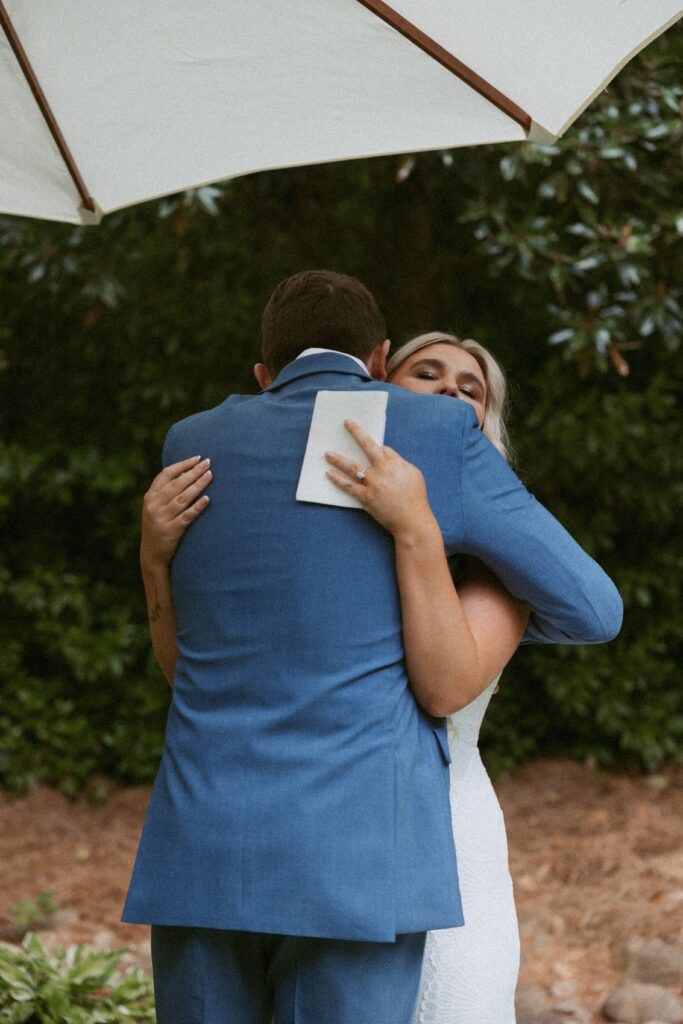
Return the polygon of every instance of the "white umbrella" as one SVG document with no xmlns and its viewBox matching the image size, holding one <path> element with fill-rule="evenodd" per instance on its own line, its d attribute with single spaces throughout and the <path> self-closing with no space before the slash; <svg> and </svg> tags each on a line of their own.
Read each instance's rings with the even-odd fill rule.
<svg viewBox="0 0 683 1024">
<path fill-rule="evenodd" d="M 632 56 L 682 15 L 681 0 L 395 0 L 393 7 L 376 0 L 8 0 L 0 3 L 0 211 L 69 222 L 96 222 L 104 214 L 154 197 L 259 170 L 383 154 L 528 139 L 547 143 L 557 138 Z"/>
</svg>

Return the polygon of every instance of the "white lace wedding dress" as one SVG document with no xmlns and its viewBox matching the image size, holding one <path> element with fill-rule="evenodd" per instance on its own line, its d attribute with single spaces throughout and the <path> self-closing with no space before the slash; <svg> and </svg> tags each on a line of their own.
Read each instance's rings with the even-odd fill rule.
<svg viewBox="0 0 683 1024">
<path fill-rule="evenodd" d="M 484 715 L 496 685 L 496 679 L 470 705 L 449 718 L 449 745 L 452 757 L 450 790 L 454 834 L 465 923 L 463 927 L 428 932 L 414 1024 L 515 1024 L 514 996 L 519 964 L 519 938 L 508 859 L 507 843 L 503 815 L 478 750 L 478 735 Z"/>
</svg>

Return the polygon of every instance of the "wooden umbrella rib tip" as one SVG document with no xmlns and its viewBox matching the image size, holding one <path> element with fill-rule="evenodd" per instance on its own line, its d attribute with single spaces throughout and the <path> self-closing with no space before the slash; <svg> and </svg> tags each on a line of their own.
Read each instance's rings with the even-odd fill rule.
<svg viewBox="0 0 683 1024">
<path fill-rule="evenodd" d="M 358 0 L 358 2 L 429 56 L 521 126 L 526 133 L 530 132 L 533 122 L 531 116 L 516 103 L 420 29 L 382 0 Z"/>
<path fill-rule="evenodd" d="M 0 25 L 12 50 L 26 82 L 29 87 L 49 131 L 81 199 L 82 206 L 93 213 L 97 211 L 96 205 L 89 193 L 77 165 L 21 41 L 4 3 L 0 0 Z"/>
</svg>

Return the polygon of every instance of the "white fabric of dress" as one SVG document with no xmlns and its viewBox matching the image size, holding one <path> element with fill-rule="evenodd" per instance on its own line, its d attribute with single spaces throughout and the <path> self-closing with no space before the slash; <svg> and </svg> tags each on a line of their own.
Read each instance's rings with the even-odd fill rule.
<svg viewBox="0 0 683 1024">
<path fill-rule="evenodd" d="M 450 796 L 461 893 L 465 923 L 462 927 L 428 932 L 414 1024 L 515 1024 L 514 996 L 519 966 L 519 935 L 508 861 L 507 842 L 503 814 L 478 750 L 478 737 L 482 721 L 498 681 L 494 681 L 469 705 L 448 719 L 449 746 L 451 753 Z"/>
</svg>

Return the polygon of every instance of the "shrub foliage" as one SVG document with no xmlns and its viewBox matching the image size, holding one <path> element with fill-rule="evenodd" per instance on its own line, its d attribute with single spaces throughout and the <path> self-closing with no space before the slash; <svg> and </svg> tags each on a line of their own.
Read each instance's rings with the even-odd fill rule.
<svg viewBox="0 0 683 1024">
<path fill-rule="evenodd" d="M 277 280 L 305 266 L 332 266 L 360 276 L 378 294 L 397 344 L 419 329 L 449 328 L 489 344 L 509 370 L 514 411 L 511 425 L 523 479 L 615 577 L 626 602 L 626 625 L 617 643 L 594 649 L 525 649 L 508 669 L 486 724 L 490 758 L 501 768 L 535 754 L 555 751 L 648 770 L 678 755 L 683 725 L 675 658 L 681 654 L 680 559 L 675 542 L 680 520 L 681 440 L 675 405 L 681 382 L 683 209 L 680 205 L 683 29 L 675 28 L 646 50 L 555 146 L 492 147 L 260 174 L 113 215 L 95 230 L 0 218 L 0 646 L 0 777 L 5 787 L 20 791 L 43 779 L 75 794 L 95 771 L 132 783 L 151 779 L 161 752 L 168 691 L 150 656 L 137 560 L 140 497 L 157 469 L 161 441 L 170 423 L 237 390 L 250 389 L 261 307 Z"/>
<path fill-rule="evenodd" d="M 116 970 L 124 950 L 98 950 L 81 944 L 49 954 L 35 935 L 28 933 L 20 947 L 0 942 L 0 1024 L 123 1024 L 153 1024 L 155 1019 L 152 983 L 139 969 L 130 969 L 123 974 Z"/>
</svg>

